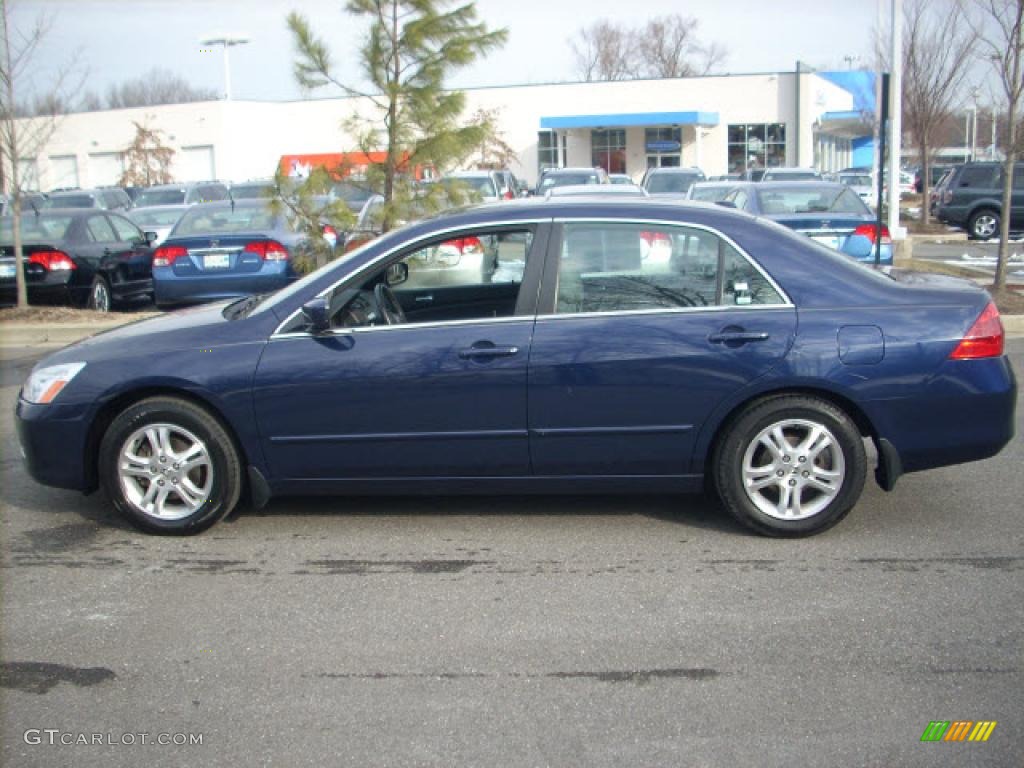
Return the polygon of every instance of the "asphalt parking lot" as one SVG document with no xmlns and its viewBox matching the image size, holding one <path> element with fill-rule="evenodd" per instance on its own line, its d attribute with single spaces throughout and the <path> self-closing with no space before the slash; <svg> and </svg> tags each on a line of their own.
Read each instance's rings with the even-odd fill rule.
<svg viewBox="0 0 1024 768">
<path fill-rule="evenodd" d="M 240 513 L 198 538 L 155 538 L 138 533 L 112 514 L 101 495 L 88 497 L 35 485 L 22 469 L 11 419 L 18 388 L 43 349 L 4 350 L 0 364 L 0 521 L 2 525 L 2 750 L 6 766 L 194 765 L 515 766 L 1021 765 L 1024 751 L 1024 409 L 1018 408 L 1017 438 L 994 460 L 903 477 L 891 495 L 869 484 L 859 505 L 841 525 L 816 539 L 779 541 L 751 536 L 726 519 L 712 500 L 661 496 L 276 500 L 264 511 Z M 921 743 L 922 732 L 932 720 L 997 721 L 986 743 Z M 1007 342 L 1018 376 L 1024 371 L 1024 339 Z M 201 744 L 155 744 L 161 734 L 203 739 Z"/>
</svg>

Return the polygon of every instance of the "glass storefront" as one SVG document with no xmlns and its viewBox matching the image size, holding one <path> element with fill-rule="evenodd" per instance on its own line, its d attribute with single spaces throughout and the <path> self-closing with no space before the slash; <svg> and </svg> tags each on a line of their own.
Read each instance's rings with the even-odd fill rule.
<svg viewBox="0 0 1024 768">
<path fill-rule="evenodd" d="M 771 124 L 741 124 L 728 126 L 728 172 L 733 173 L 744 173 L 749 170 L 786 166 L 786 149 L 785 124 L 781 123 Z"/>
<path fill-rule="evenodd" d="M 542 172 L 547 169 L 559 167 L 558 138 L 557 134 L 553 131 L 540 131 L 538 134 L 538 171 Z"/>
<path fill-rule="evenodd" d="M 645 128 L 646 168 L 661 167 L 677 167 L 681 166 L 682 133 L 679 125 Z"/>
<path fill-rule="evenodd" d="M 592 166 L 604 168 L 608 173 L 626 173 L 626 133 L 624 129 L 598 129 L 591 132 Z"/>
</svg>

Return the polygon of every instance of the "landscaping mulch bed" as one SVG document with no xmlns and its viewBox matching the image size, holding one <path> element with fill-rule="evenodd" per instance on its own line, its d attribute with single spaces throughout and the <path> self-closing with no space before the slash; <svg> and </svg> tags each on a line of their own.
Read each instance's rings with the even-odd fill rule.
<svg viewBox="0 0 1024 768">
<path fill-rule="evenodd" d="M 60 306 L 47 307 L 41 306 L 32 306 L 27 308 L 10 308 L 0 309 L 0 323 L 34 324 L 39 323 L 75 323 L 108 325 L 118 321 L 126 323 L 162 314 L 154 311 L 116 312 L 106 313 Z"/>
</svg>

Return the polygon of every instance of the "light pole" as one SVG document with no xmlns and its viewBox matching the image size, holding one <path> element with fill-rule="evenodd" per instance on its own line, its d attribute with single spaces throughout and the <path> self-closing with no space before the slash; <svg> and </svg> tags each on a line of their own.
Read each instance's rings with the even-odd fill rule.
<svg viewBox="0 0 1024 768">
<path fill-rule="evenodd" d="M 902 133 L 902 32 L 902 0 L 891 0 L 890 10 L 891 40 L 890 59 L 891 65 L 890 88 L 890 127 L 891 143 L 889 152 L 888 183 L 888 226 L 893 240 L 903 240 L 907 233 L 900 225 L 899 188 Z"/>
<path fill-rule="evenodd" d="M 972 107 L 972 119 L 971 142 L 971 153 L 970 158 L 973 163 L 976 159 L 977 146 L 978 102 L 981 91 L 979 87 L 974 86 L 971 93 L 973 102 Z"/>
<path fill-rule="evenodd" d="M 229 51 L 230 47 L 247 44 L 251 41 L 247 37 L 223 35 L 217 37 L 207 38 L 200 41 L 200 45 L 207 46 L 219 45 L 223 47 L 224 80 L 225 90 L 225 100 L 231 100 L 231 94 Z"/>
</svg>

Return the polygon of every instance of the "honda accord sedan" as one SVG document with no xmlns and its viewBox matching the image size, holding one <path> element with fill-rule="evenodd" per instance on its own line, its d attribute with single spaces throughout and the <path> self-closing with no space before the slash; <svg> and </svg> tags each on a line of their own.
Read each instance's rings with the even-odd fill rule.
<svg viewBox="0 0 1024 768">
<path fill-rule="evenodd" d="M 19 395 L 16 424 L 28 471 L 41 483 L 88 492 L 101 487 L 121 514 L 148 532 L 185 534 L 208 528 L 245 499 L 258 507 L 279 494 L 416 493 L 693 492 L 714 487 L 728 513 L 758 533 L 780 536 L 812 535 L 837 523 L 855 506 L 869 472 L 888 491 L 902 474 L 991 457 L 1012 439 L 1016 391 L 998 312 L 984 291 L 956 278 L 875 271 L 786 228 L 713 204 L 553 197 L 488 205 L 447 213 L 395 230 L 271 295 L 253 295 L 138 322 L 77 343 L 38 362 Z M 878 466 L 869 466 L 866 442 L 873 442 Z"/>
</svg>

